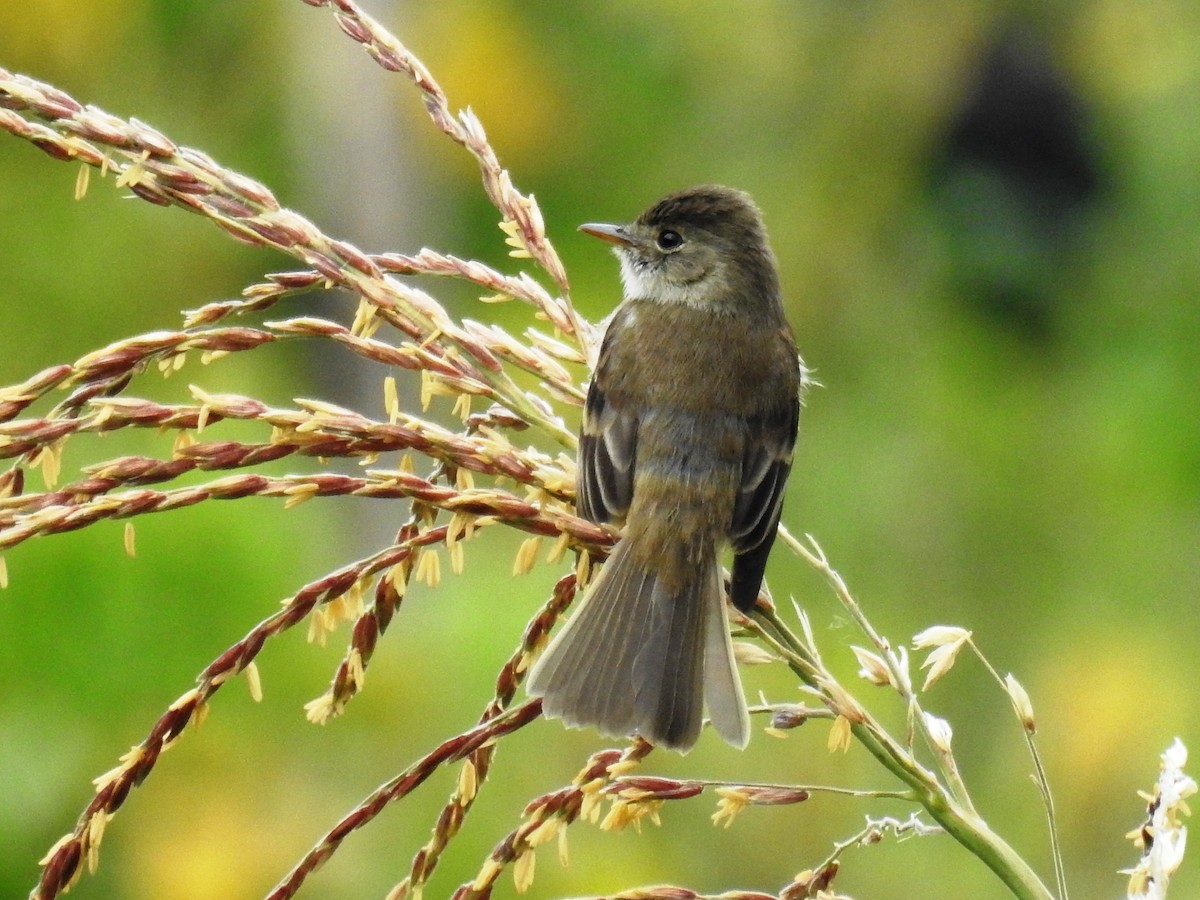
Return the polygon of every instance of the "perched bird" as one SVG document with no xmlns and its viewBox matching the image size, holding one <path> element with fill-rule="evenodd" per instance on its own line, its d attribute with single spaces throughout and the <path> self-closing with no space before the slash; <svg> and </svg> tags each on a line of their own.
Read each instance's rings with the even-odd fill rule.
<svg viewBox="0 0 1200 900">
<path fill-rule="evenodd" d="M 638 735 L 655 744 L 686 752 L 697 741 L 705 702 L 714 728 L 730 745 L 745 747 L 750 726 L 724 611 L 718 554 L 729 544 L 734 552 L 730 598 L 738 610 L 749 611 L 756 601 L 777 526 L 797 432 L 803 372 L 782 305 L 776 266 L 757 207 L 746 193 L 719 186 L 701 186 L 663 198 L 629 225 L 585 224 L 579 230 L 615 245 L 626 295 L 607 326 L 587 397 L 579 444 L 577 502 L 579 513 L 593 522 L 623 524 L 623 534 L 575 612 L 530 671 L 528 691 L 543 698 L 543 712 L 571 726 L 592 725 L 611 737 Z"/>
</svg>

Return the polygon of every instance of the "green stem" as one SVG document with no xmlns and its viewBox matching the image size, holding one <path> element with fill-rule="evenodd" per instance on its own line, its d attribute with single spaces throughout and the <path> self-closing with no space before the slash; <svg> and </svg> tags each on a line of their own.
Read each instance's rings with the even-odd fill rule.
<svg viewBox="0 0 1200 900">
<path fill-rule="evenodd" d="M 905 749 L 895 741 L 864 710 L 863 721 L 850 723 L 852 732 L 860 744 L 901 781 L 913 789 L 913 796 L 939 825 L 994 872 L 1019 900 L 1054 900 L 1054 896 L 1024 859 L 988 827 L 984 820 L 955 801 L 945 787 Z M 751 615 L 752 627 L 783 651 L 790 667 L 802 681 L 826 694 L 833 677 L 822 671 L 820 679 L 811 653 L 779 619 L 775 611 L 766 612 L 756 608 Z"/>
<path fill-rule="evenodd" d="M 888 641 L 874 629 L 841 576 L 829 563 L 823 552 L 811 536 L 807 536 L 812 548 L 802 544 L 782 524 L 778 531 L 785 544 L 825 577 L 843 607 L 881 654 L 892 675 L 895 684 L 906 702 L 916 713 L 913 717 L 915 726 L 934 753 L 934 762 L 957 801 L 972 815 L 977 815 L 976 810 L 951 754 L 938 751 L 927 722 L 911 686 L 908 672 L 899 665 Z"/>
<path fill-rule="evenodd" d="M 946 807 L 922 797 L 922 804 L 929 813 L 949 834 L 993 871 L 1019 900 L 1055 900 L 1054 896 L 1028 864 L 1011 846 L 991 830 L 981 817 L 969 814 L 951 805 Z"/>
</svg>

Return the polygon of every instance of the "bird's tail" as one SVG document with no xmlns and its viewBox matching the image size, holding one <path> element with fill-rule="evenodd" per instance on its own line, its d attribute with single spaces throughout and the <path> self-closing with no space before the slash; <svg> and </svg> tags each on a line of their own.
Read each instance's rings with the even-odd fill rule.
<svg viewBox="0 0 1200 900">
<path fill-rule="evenodd" d="M 716 561 L 694 567 L 694 576 L 678 591 L 667 591 L 657 577 L 630 554 L 627 541 L 620 541 L 569 621 L 535 664 L 528 678 L 528 693 L 543 697 L 543 712 L 573 727 L 589 725 L 612 737 L 625 737 L 636 733 L 655 744 L 686 752 L 697 740 L 705 701 L 715 730 L 730 744 L 744 748 L 749 738 L 749 717 L 733 657 Z"/>
</svg>

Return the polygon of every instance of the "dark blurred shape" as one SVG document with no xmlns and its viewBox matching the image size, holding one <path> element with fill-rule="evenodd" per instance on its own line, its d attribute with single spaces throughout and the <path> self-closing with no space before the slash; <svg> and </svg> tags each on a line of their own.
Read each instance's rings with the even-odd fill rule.
<svg viewBox="0 0 1200 900">
<path fill-rule="evenodd" d="M 1030 339 L 1047 340 L 1053 338 L 1056 296 L 1069 253 L 1080 237 L 1085 209 L 1096 200 L 1103 188 L 1089 114 L 1046 41 L 1033 27 L 1022 24 L 1004 28 L 982 55 L 973 86 L 967 92 L 934 159 L 932 185 L 935 204 L 946 228 L 957 289 L 994 319 Z"/>
</svg>

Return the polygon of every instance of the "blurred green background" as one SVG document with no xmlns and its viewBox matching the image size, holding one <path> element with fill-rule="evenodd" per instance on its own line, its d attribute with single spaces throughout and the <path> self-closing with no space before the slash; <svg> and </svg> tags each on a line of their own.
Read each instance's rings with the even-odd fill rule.
<svg viewBox="0 0 1200 900">
<path fill-rule="evenodd" d="M 799 345 L 822 386 L 810 393 L 784 521 L 816 536 L 880 629 L 898 644 L 933 622 L 967 626 L 1001 672 L 1013 671 L 1033 695 L 1075 897 L 1118 896 L 1137 852 L 1122 838 L 1143 816 L 1139 798 L 1173 736 L 1200 747 L 1196 665 L 1200 522 L 1200 252 L 1200 5 L 1177 2 L 808 2 L 375 2 L 364 4 L 423 59 L 452 100 L 479 113 L 519 188 L 537 194 L 582 311 L 597 320 L 618 300 L 616 262 L 573 228 L 581 221 L 627 220 L 663 193 L 705 180 L 735 184 L 758 197 L 773 237 Z M 40 0 L 6 9 L 0 62 L 125 118 L 133 115 L 267 185 L 329 232 L 373 251 L 436 248 L 514 269 L 471 160 L 432 128 L 412 87 L 372 64 L 323 11 L 283 0 Z M 0 897 L 25 896 L 40 858 L 91 797 L 89 780 L 110 768 L 210 660 L 305 583 L 381 544 L 407 512 L 383 503 L 248 501 L 141 518 L 136 559 L 124 555 L 119 522 L 25 544 L 6 554 L 11 583 L 0 600 Z M 467 548 L 467 574 L 411 593 L 346 716 L 321 729 L 304 722 L 301 704 L 324 691 L 343 644 L 310 648 L 298 632 L 269 645 L 259 660 L 266 698 L 257 706 L 237 681 L 219 692 L 204 728 L 188 733 L 109 826 L 98 875 L 82 879 L 73 898 L 260 897 L 326 828 L 377 784 L 479 715 L 496 671 L 562 567 L 507 577 L 520 535 L 493 533 Z M 178 326 L 179 314 L 295 264 L 234 242 L 201 219 L 126 198 L 96 176 L 84 201 L 71 200 L 77 169 L 0 134 L 0 385 L 134 333 Z M 711 893 L 734 887 L 773 891 L 873 815 L 908 813 L 904 807 L 824 798 L 796 807 L 750 810 L 727 832 L 708 825 L 709 799 L 673 805 L 641 835 L 574 826 L 568 870 L 543 849 L 532 896 L 580 895 L 668 881 Z M 982 814 L 1049 878 L 1044 820 L 1007 701 L 969 658 L 929 694 L 929 708 L 953 722 L 958 757 Z M 381 376 L 317 344 L 293 343 L 135 383 L 133 392 L 184 402 L 188 382 L 278 402 L 313 395 L 382 415 Z M 515 824 L 526 799 L 565 784 L 602 739 L 540 721 L 502 746 L 489 787 L 429 891 L 446 897 Z M 894 787 L 859 748 L 831 758 L 821 724 L 779 741 L 759 735 L 741 755 L 708 738 L 687 758 L 656 754 L 647 771 L 735 779 Z M 836 886 L 857 897 L 1006 897 L 993 876 L 946 837 L 850 852 Z M 453 782 L 449 771 L 348 841 L 303 896 L 381 897 L 406 871 Z M 855 633 L 812 573 L 777 550 L 769 575 L 777 598 L 793 595 L 810 613 L 830 664 L 853 679 Z M 147 432 L 71 443 L 65 470 L 125 452 L 169 454 L 170 437 Z M 523 309 L 474 306 L 471 290 L 427 284 L 460 314 L 524 323 Z M 747 671 L 747 689 L 781 702 L 798 696 L 784 671 Z M 345 299 L 293 301 L 269 314 L 352 315 Z M 1173 897 L 1199 894 L 1194 858 L 1174 883 Z M 860 691 L 888 721 L 901 720 L 889 695 Z"/>
</svg>

